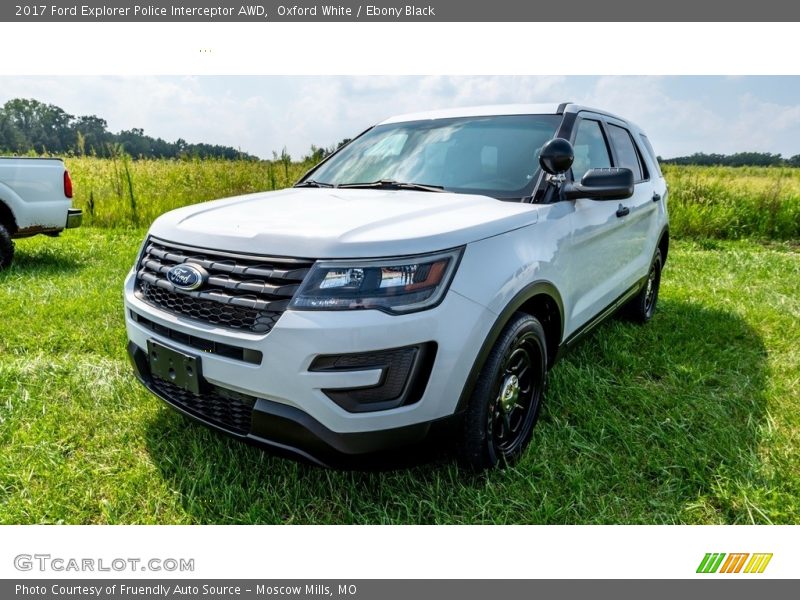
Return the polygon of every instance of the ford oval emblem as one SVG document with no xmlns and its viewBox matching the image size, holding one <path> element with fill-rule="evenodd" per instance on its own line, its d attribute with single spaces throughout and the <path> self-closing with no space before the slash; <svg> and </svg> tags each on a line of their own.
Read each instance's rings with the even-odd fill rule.
<svg viewBox="0 0 800 600">
<path fill-rule="evenodd" d="M 207 273 L 201 266 L 188 263 L 172 266 L 166 273 L 167 280 L 178 289 L 186 291 L 198 290 L 206 281 L 208 277 Z"/>
</svg>

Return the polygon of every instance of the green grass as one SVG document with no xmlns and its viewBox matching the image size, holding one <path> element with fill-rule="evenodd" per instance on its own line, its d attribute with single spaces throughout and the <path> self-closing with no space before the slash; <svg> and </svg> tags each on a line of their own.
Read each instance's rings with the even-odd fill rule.
<svg viewBox="0 0 800 600">
<path fill-rule="evenodd" d="M 553 370 L 545 407 L 528 453 L 516 467 L 480 476 L 466 476 L 445 453 L 410 469 L 385 472 L 335 472 L 280 459 L 211 432 L 168 409 L 135 382 L 126 359 L 121 297 L 122 282 L 145 231 L 86 228 L 61 237 L 19 241 L 16 264 L 0 276 L 0 523 L 796 523 L 800 510 L 800 254 L 789 245 L 721 241 L 675 242 L 664 277 L 659 309 L 653 322 L 643 327 L 614 319 L 599 329 Z"/>
</svg>

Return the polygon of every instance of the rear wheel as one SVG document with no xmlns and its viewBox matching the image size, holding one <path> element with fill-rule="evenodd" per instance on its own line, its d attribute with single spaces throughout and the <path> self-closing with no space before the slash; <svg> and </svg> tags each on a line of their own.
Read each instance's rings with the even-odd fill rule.
<svg viewBox="0 0 800 600">
<path fill-rule="evenodd" d="M 485 363 L 468 404 L 459 441 L 459 458 L 464 465 L 474 470 L 479 471 L 514 462 L 520 457 L 530 441 L 533 428 L 540 409 L 546 380 L 547 362 L 546 338 L 542 325 L 535 317 L 517 312 L 504 329 Z"/>
<path fill-rule="evenodd" d="M 14 253 L 14 245 L 9 232 L 6 227 L 0 224 L 0 270 L 7 268 L 11 264 Z"/>
<path fill-rule="evenodd" d="M 626 307 L 626 313 L 633 320 L 643 323 L 648 321 L 653 317 L 657 303 L 660 285 L 662 262 L 661 252 L 657 249 L 647 276 L 647 279 L 640 293 L 630 301 Z"/>
</svg>

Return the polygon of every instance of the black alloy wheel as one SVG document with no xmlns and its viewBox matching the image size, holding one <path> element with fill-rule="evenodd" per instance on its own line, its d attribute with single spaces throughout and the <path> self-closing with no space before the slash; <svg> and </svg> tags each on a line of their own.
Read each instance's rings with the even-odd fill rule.
<svg viewBox="0 0 800 600">
<path fill-rule="evenodd" d="M 547 366 L 546 334 L 537 318 L 523 313 L 516 313 L 504 329 L 492 350 L 482 370 L 466 411 L 463 429 L 459 444 L 459 458 L 467 467 L 478 471 L 515 462 L 519 458 L 530 441 L 534 425 L 541 407 L 546 380 Z"/>
<path fill-rule="evenodd" d="M 646 279 L 640 291 L 628 304 L 625 311 L 632 320 L 642 323 L 651 320 L 655 312 L 659 293 L 662 268 L 662 260 L 660 250 L 656 250 Z"/>
</svg>

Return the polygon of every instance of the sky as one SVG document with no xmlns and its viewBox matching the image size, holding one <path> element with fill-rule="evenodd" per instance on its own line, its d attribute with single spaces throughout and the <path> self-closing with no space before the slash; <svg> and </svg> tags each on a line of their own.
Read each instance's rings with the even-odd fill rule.
<svg viewBox="0 0 800 600">
<path fill-rule="evenodd" d="M 74 115 L 96 115 L 107 120 L 111 132 L 138 127 L 153 137 L 228 145 L 266 159 L 284 147 L 296 158 L 308 152 L 311 145 L 331 146 L 394 114 L 442 108 L 488 104 L 572 101 L 610 111 L 633 121 L 646 131 L 658 154 L 666 158 L 700 152 L 729 153 L 747 151 L 780 153 L 786 156 L 800 155 L 800 76 L 373 76 L 227 76 L 143 77 L 94 76 L 88 77 L 0 77 L 0 105 L 11 98 L 24 97 L 54 104 Z"/>
</svg>

